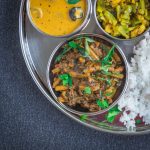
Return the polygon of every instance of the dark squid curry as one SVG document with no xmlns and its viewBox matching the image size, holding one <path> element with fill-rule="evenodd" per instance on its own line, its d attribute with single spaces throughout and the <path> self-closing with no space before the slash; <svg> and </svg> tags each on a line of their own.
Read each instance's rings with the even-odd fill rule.
<svg viewBox="0 0 150 150">
<path fill-rule="evenodd" d="M 53 87 L 58 96 L 58 101 L 74 109 L 81 110 L 85 112 L 94 112 L 108 108 L 114 101 L 114 96 L 115 96 L 125 77 L 125 69 L 122 61 L 118 53 L 116 53 L 116 46 L 107 45 L 106 43 L 95 38 L 83 37 L 84 36 L 76 38 L 75 40 L 70 41 L 61 48 L 62 50 L 60 54 L 56 58 L 54 66 L 52 70 L 53 77 Z"/>
</svg>

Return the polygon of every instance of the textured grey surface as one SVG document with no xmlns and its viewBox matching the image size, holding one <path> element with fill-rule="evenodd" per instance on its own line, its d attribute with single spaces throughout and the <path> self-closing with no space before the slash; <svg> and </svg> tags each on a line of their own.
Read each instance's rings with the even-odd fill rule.
<svg viewBox="0 0 150 150">
<path fill-rule="evenodd" d="M 99 132 L 92 129 L 87 128 L 79 124 L 67 117 L 52 106 L 46 98 L 42 94 L 36 86 L 30 76 L 24 62 L 20 47 L 18 31 L 18 18 L 19 12 L 20 0 L 0 0 L 0 150 L 89 150 L 149 150 L 150 148 L 149 143 L 150 139 L 150 135 L 134 136 L 120 136 L 109 134 Z"/>
</svg>

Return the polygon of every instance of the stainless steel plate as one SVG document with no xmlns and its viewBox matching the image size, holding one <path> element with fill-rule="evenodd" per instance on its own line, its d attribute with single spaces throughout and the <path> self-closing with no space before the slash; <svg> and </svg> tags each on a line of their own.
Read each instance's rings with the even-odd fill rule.
<svg viewBox="0 0 150 150">
<path fill-rule="evenodd" d="M 38 87 L 51 103 L 64 113 L 70 117 L 78 122 L 87 126 L 98 130 L 101 131 L 118 134 L 136 134 L 149 133 L 150 131 L 150 126 L 146 126 L 142 124 L 138 126 L 136 132 L 128 132 L 124 126 L 118 122 L 116 122 L 112 124 L 103 124 L 98 122 L 104 122 L 105 120 L 104 118 L 105 114 L 92 116 L 87 120 L 84 122 L 80 120 L 80 116 L 74 115 L 76 114 L 71 113 L 64 109 L 53 99 L 48 89 L 47 85 L 46 76 L 46 72 L 48 60 L 51 54 L 56 47 L 60 42 L 65 41 L 65 38 L 53 38 L 42 34 L 37 31 L 32 25 L 29 20 L 27 16 L 26 9 L 26 0 L 22 0 L 20 9 L 19 26 L 20 40 L 22 48 L 22 52 L 27 66 L 31 75 Z M 138 40 L 125 42 L 112 40 L 117 43 L 123 50 L 129 62 L 130 58 L 133 54 L 132 53 L 133 46 L 141 39 L 138 39 Z M 102 34 L 102 31 L 100 31 L 97 25 L 94 17 L 94 13 L 93 12 L 89 23 L 86 28 L 81 32 L 86 33 L 93 33 Z M 95 0 L 92 0 L 93 5 L 94 7 L 94 4 Z"/>
</svg>

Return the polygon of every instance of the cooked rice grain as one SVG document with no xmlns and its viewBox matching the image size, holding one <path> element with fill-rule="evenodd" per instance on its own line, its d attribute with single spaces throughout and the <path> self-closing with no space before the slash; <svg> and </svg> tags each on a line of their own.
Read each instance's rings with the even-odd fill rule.
<svg viewBox="0 0 150 150">
<path fill-rule="evenodd" d="M 128 131 L 135 131 L 136 127 L 135 118 L 138 116 L 143 117 L 143 122 L 144 120 L 145 124 L 150 124 L 150 36 L 148 33 L 143 40 L 137 45 L 135 47 L 133 52 L 135 54 L 133 58 L 131 58 L 131 64 L 129 64 L 129 83 L 128 88 L 126 92 L 122 98 L 120 100 L 118 105 L 120 110 L 123 110 L 123 113 L 120 119 L 120 121 L 124 123 L 124 124 L 127 128 Z"/>
</svg>

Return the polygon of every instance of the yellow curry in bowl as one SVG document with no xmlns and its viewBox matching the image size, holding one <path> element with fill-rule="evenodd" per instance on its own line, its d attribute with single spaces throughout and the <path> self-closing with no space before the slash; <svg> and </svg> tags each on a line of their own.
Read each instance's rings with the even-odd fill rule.
<svg viewBox="0 0 150 150">
<path fill-rule="evenodd" d="M 49 35 L 54 36 L 63 36 L 68 35 L 72 33 L 78 29 L 81 26 L 85 19 L 86 14 L 87 2 L 86 0 L 29 0 L 28 9 L 29 7 L 29 17 L 31 21 L 35 26 L 37 28 L 41 31 Z"/>
</svg>

